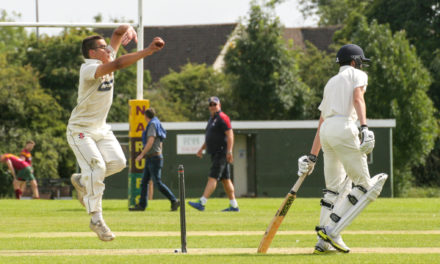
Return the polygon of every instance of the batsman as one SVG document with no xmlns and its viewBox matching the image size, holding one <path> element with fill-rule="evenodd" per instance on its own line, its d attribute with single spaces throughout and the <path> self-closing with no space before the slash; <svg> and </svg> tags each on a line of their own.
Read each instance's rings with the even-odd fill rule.
<svg viewBox="0 0 440 264">
<path fill-rule="evenodd" d="M 382 173 L 370 178 L 367 160 L 367 155 L 373 150 L 375 142 L 374 133 L 368 129 L 364 96 L 368 83 L 368 75 L 360 69 L 371 60 L 365 57 L 362 48 L 354 44 L 349 44 L 341 47 L 337 54 L 336 62 L 340 65 L 339 72 L 328 81 L 325 87 L 322 101 L 319 107 L 321 114 L 319 123 L 310 154 L 300 157 L 298 161 L 298 175 L 309 174 L 313 171 L 321 146 L 323 151 L 324 163 L 325 188 L 323 194 L 319 224 L 316 228 L 318 239 L 314 252 L 316 254 L 324 254 L 338 251 L 347 253 L 351 250 L 344 242 L 340 234 L 370 202 L 374 201 L 379 195 L 388 176 Z M 358 119 L 360 124 L 360 129 L 355 125 Z"/>
</svg>

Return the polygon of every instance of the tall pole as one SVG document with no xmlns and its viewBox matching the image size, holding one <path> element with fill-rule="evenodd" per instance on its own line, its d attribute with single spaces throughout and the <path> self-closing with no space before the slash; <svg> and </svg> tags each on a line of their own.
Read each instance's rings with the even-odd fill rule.
<svg viewBox="0 0 440 264">
<path fill-rule="evenodd" d="M 36 20 L 37 24 L 39 21 L 39 10 L 38 5 L 39 7 L 38 0 L 35 0 L 36 8 Z M 39 39 L 39 27 L 36 27 L 36 33 L 37 43 Z"/>
<path fill-rule="evenodd" d="M 138 38 L 137 49 L 138 51 L 143 50 L 144 46 L 144 30 L 142 17 L 143 15 L 143 11 L 142 4 L 143 0 L 138 0 L 138 25 L 137 34 Z M 137 61 L 137 88 L 136 99 L 138 100 L 142 100 L 143 98 L 143 76 L 144 64 L 143 59 Z"/>
<path fill-rule="evenodd" d="M 145 167 L 145 159 L 138 163 L 135 159 L 142 151 L 142 131 L 146 128 L 146 123 L 144 115 L 146 109 L 150 107 L 148 100 L 143 100 L 143 59 L 137 61 L 137 85 L 136 100 L 129 100 L 129 126 L 130 162 L 128 178 L 128 182 L 129 186 L 128 191 L 129 211 L 135 208 L 139 201 L 141 190 L 141 182 L 143 174 L 143 170 Z M 138 37 L 137 50 L 140 51 L 144 49 L 144 30 L 142 17 L 143 11 L 142 4 L 143 0 L 138 0 L 138 14 L 137 37 Z"/>
</svg>

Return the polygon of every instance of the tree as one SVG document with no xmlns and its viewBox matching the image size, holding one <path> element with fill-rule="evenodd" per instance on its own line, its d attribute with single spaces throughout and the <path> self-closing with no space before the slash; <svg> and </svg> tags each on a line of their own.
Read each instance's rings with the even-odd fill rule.
<svg viewBox="0 0 440 264">
<path fill-rule="evenodd" d="M 70 150 L 65 140 L 65 134 L 64 111 L 53 97 L 42 89 L 39 83 L 39 74 L 32 66 L 27 63 L 27 52 L 33 50 L 28 47 L 35 42 L 35 36 L 29 36 L 25 29 L 21 27 L 0 27 L 0 77 L 3 81 L 0 85 L 0 152 L 10 152 L 18 155 L 26 140 L 33 139 L 37 144 L 34 150 L 35 174 L 37 178 L 49 178 L 68 177 L 75 167 Z M 11 176 L 6 173 L 7 169 L 3 167 L 0 171 L 0 196 L 11 195 Z M 0 21 L 14 21 L 7 17 L 6 12 L 2 11 Z"/>
<path fill-rule="evenodd" d="M 416 46 L 417 52 L 424 62 L 427 67 L 434 73 L 432 68 L 433 58 L 432 54 L 434 54 L 440 45 L 440 4 L 438 0 L 416 1 L 412 0 L 313 0 L 299 0 L 302 7 L 302 11 L 305 16 L 314 15 L 318 15 L 320 18 L 319 25 L 334 25 L 347 24 L 346 20 L 352 12 L 365 14 L 369 21 L 377 20 L 379 24 L 388 24 L 393 32 L 405 30 L 407 38 L 411 44 Z M 433 82 L 430 89 L 429 93 L 433 100 L 437 109 L 440 109 L 440 84 Z"/>
<path fill-rule="evenodd" d="M 23 27 L 0 27 L 0 54 L 6 54 L 7 58 L 10 63 L 16 63 L 22 58 L 27 46 L 29 39 L 28 35 Z M 0 22 L 13 22 L 15 18 L 9 18 L 5 10 L 0 9 Z M 15 15 L 16 18 L 19 18 L 19 15 Z"/>
<path fill-rule="evenodd" d="M 320 26 L 329 25 L 340 25 L 344 24 L 345 19 L 354 11 L 362 14 L 367 6 L 371 5 L 374 0 L 300 0 L 301 11 L 305 17 L 315 15 L 319 16 L 320 19 L 318 23 Z"/>
<path fill-rule="evenodd" d="M 204 64 L 194 64 L 188 63 L 182 67 L 180 72 L 176 72 L 172 70 L 169 74 L 161 78 L 158 84 L 154 85 L 153 88 L 148 90 L 145 97 L 151 99 L 151 105 L 157 110 L 158 114 L 162 121 L 203 121 L 207 119 L 208 114 L 208 98 L 212 96 L 218 96 L 222 102 L 222 108 L 228 109 L 228 114 L 232 118 L 235 116 L 233 111 L 229 111 L 231 105 L 228 82 L 225 75 L 222 73 L 214 71 L 212 67 L 208 67 Z"/>
<path fill-rule="evenodd" d="M 67 29 L 58 36 L 49 36 L 45 35 L 41 36 L 38 41 L 35 37 L 29 45 L 23 65 L 29 64 L 38 71 L 39 77 L 39 82 L 42 88 L 49 94 L 57 100 L 64 110 L 63 118 L 66 122 L 71 111 L 76 104 L 80 65 L 84 62 L 81 52 L 81 44 L 83 39 L 93 33 L 85 29 Z"/>
<path fill-rule="evenodd" d="M 337 64 L 335 60 L 336 56 L 335 52 L 328 53 L 325 51 L 318 50 L 312 43 L 306 41 L 306 50 L 299 49 L 295 50 L 296 56 L 296 60 L 298 64 L 299 74 L 302 80 L 311 90 L 312 94 L 310 104 L 307 111 L 310 114 L 306 117 L 309 119 L 319 119 L 321 114 L 318 107 L 321 102 L 325 85 L 330 78 L 338 72 L 339 64 Z"/>
<path fill-rule="evenodd" d="M 2 81 L 0 85 L 0 153 L 11 153 L 18 154 L 26 141 L 32 139 L 37 143 L 34 151 L 35 173 L 38 178 L 56 178 L 72 171 L 74 167 L 67 143 L 65 139 L 65 132 L 66 128 L 65 124 L 61 119 L 62 108 L 58 103 L 39 86 L 37 75 L 29 65 L 25 66 L 16 65 L 7 63 L 6 54 L 0 54 L 0 77 Z M 2 173 L 3 180 L 5 175 Z"/>
<path fill-rule="evenodd" d="M 425 65 L 429 65 L 429 69 L 433 80 L 433 82 L 428 93 L 430 97 L 433 101 L 437 109 L 440 110 L 440 49 L 437 49 L 437 50 L 433 52 L 434 56 L 434 57 L 430 63 L 425 63 Z M 438 114 L 437 117 L 439 118 Z M 437 114 L 439 113 L 438 111 Z"/>
<path fill-rule="evenodd" d="M 415 46 L 425 65 L 430 71 L 433 80 L 428 93 L 436 108 L 440 109 L 440 36 L 440 2 L 436 0 L 415 1 L 411 0 L 376 0 L 367 10 L 366 14 L 370 21 L 376 19 L 380 23 L 386 23 L 390 25 L 391 30 L 395 31 L 405 30 L 410 43 Z M 437 162 L 440 158 L 440 139 L 438 139 L 434 149 L 426 160 L 426 165 L 416 167 L 413 171 L 416 178 L 417 185 L 422 186 L 440 185 L 440 173 Z M 439 116 L 437 110 L 437 119 Z"/>
<path fill-rule="evenodd" d="M 433 57 L 432 55 L 440 46 L 440 2 L 437 0 L 426 0 L 422 1 L 406 0 L 375 0 L 366 10 L 366 15 L 371 22 L 374 18 L 381 24 L 388 24 L 393 32 L 399 31 L 404 29 L 407 33 L 407 37 L 411 44 L 415 45 L 419 54 L 424 62 L 430 63 Z"/>
<path fill-rule="evenodd" d="M 388 24 L 393 32 L 402 30 L 406 31 L 407 37 L 411 44 L 415 45 L 417 52 L 424 62 L 425 66 L 429 68 L 434 79 L 429 92 L 430 96 L 433 100 L 437 109 L 440 109 L 440 78 L 438 68 L 438 56 L 432 56 L 440 52 L 440 2 L 436 0 L 415 1 L 411 0 L 375 0 L 373 4 L 366 9 L 366 15 L 371 22 L 375 18 L 379 23 Z"/>
<path fill-rule="evenodd" d="M 415 182 L 416 186 L 426 187 L 426 186 L 430 187 L 435 186 L 440 186 L 440 140 L 436 140 L 435 147 L 427 158 L 425 164 L 413 168 L 413 173 L 416 177 L 415 178 Z"/>
<path fill-rule="evenodd" d="M 368 24 L 366 17 L 353 12 L 348 19 L 346 26 L 335 34 L 335 39 L 345 43 L 349 42 L 359 44 L 363 49 L 367 56 L 372 58 L 371 67 L 367 68 L 369 75 L 369 84 L 366 95 L 367 109 L 368 118 L 396 118 L 396 128 L 393 132 L 393 140 L 395 188 L 397 194 L 403 195 L 411 181 L 411 168 L 423 164 L 428 154 L 433 148 L 438 131 L 437 121 L 434 116 L 435 110 L 433 103 L 427 95 L 431 80 L 429 73 L 417 55 L 415 48 L 411 46 L 406 38 L 405 32 L 397 32 L 393 34 L 388 25 L 379 25 L 376 20 Z"/>
<path fill-rule="evenodd" d="M 440 134 L 434 148 L 426 159 L 426 163 L 417 167 L 413 168 L 413 173 L 415 176 L 415 182 L 417 186 L 435 186 L 439 187 L 440 185 Z M 440 105 L 440 94 L 438 90 L 440 87 L 440 50 L 437 50 L 430 66 L 430 70 L 433 81 L 429 93 L 428 91 L 429 96 L 434 102 L 438 110 Z M 439 117 L 439 112 L 437 109 L 436 115 L 438 121 Z"/>
<path fill-rule="evenodd" d="M 283 30 L 278 18 L 274 17 L 274 5 L 258 6 L 254 0 L 251 4 L 250 16 L 247 26 L 240 25 L 236 36 L 235 43 L 229 47 L 225 57 L 225 73 L 234 76 L 232 84 L 232 99 L 241 120 L 259 119 L 263 120 L 303 118 L 307 115 L 304 106 L 308 105 L 311 93 L 308 87 L 301 82 L 293 56 L 286 46 L 283 36 Z"/>
</svg>

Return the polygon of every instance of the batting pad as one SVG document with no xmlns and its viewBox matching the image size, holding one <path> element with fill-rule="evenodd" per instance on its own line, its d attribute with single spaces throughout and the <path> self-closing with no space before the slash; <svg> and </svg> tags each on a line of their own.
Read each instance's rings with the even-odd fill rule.
<svg viewBox="0 0 440 264">
<path fill-rule="evenodd" d="M 382 173 L 371 178 L 373 185 L 367 192 L 358 199 L 357 203 L 350 208 L 341 218 L 335 226 L 331 231 L 331 236 L 336 236 L 347 226 L 355 219 L 366 206 L 377 198 L 381 192 L 384 184 L 389 175 Z"/>
</svg>

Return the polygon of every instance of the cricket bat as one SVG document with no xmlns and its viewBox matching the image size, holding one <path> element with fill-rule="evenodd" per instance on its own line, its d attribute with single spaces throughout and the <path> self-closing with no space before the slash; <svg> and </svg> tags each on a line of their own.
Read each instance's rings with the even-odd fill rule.
<svg viewBox="0 0 440 264">
<path fill-rule="evenodd" d="M 298 190 L 305 178 L 309 173 L 305 173 L 299 177 L 294 185 L 285 198 L 268 227 L 261 241 L 257 253 L 266 253 L 277 231 L 288 211 L 296 197 L 296 194 Z"/>
</svg>

